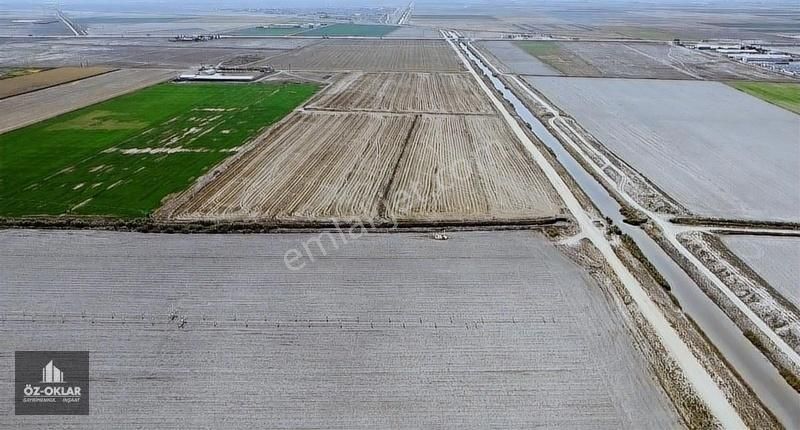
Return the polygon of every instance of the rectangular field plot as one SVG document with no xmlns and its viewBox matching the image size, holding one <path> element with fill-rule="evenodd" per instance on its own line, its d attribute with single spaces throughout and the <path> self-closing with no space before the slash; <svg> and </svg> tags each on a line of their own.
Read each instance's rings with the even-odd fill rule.
<svg viewBox="0 0 800 430">
<path fill-rule="evenodd" d="M 157 215 L 178 220 L 254 220 L 285 224 L 331 222 L 366 222 L 392 220 L 406 222 L 480 222 L 502 220 L 526 221 L 552 218 L 560 215 L 560 202 L 546 179 L 522 151 L 517 141 L 501 120 L 492 116 L 412 115 L 308 111 L 295 114 L 270 133 L 254 148 L 227 166 L 207 183 L 199 183 L 185 195 L 166 205 Z"/>
<path fill-rule="evenodd" d="M 320 36 L 349 37 L 353 36 L 360 37 L 381 37 L 387 35 L 400 28 L 399 26 L 387 25 L 365 24 L 350 24 L 338 23 L 306 31 L 301 34 L 303 36 Z"/>
<path fill-rule="evenodd" d="M 510 73 L 528 75 L 534 75 L 557 76 L 562 74 L 559 71 L 530 54 L 523 49 L 516 43 L 509 41 L 485 41 L 478 44 L 484 54 L 489 56 L 493 64 L 499 68 L 503 73 Z"/>
<path fill-rule="evenodd" d="M 75 429 L 208 428 L 333 428 L 342 429 L 433 428 L 676 429 L 683 425 L 635 344 L 616 304 L 610 303 L 600 287 L 542 236 L 517 232 L 455 232 L 447 242 L 415 234 L 368 234 L 313 255 L 286 265 L 284 254 L 291 250 L 316 249 L 317 234 L 251 235 L 178 235 L 0 230 L 0 381 L 0 427 L 24 430 L 59 427 Z M 13 414 L 14 350 L 91 350 L 91 413 L 87 416 L 39 416 L 34 420 Z"/>
<path fill-rule="evenodd" d="M 557 105 L 571 115 L 604 145 L 696 215 L 732 219 L 800 221 L 800 193 L 796 190 L 800 180 L 798 165 L 800 158 L 800 116 L 719 83 L 694 81 L 665 81 L 649 80 L 531 77 L 527 80 Z"/>
<path fill-rule="evenodd" d="M 144 216 L 157 207 L 165 196 L 182 190 L 197 178 L 267 126 L 283 117 L 315 92 L 317 86 L 292 84 L 268 85 L 161 84 L 0 135 L 0 215 L 11 216 L 76 214 L 83 215 Z"/>
<path fill-rule="evenodd" d="M 515 42 L 521 48 L 567 76 L 670 79 L 695 79 L 724 80 L 733 79 L 754 80 L 771 79 L 786 80 L 781 75 L 733 62 L 720 55 L 713 55 L 666 43 L 624 42 L 527 42 Z M 547 75 L 547 73 L 530 73 L 536 75 Z"/>
<path fill-rule="evenodd" d="M 189 200 L 166 215 L 178 219 L 213 219 L 303 221 L 338 220 L 354 221 L 378 218 L 379 203 L 413 123 L 412 116 L 368 113 L 307 113 L 296 113 L 262 139 L 259 145 L 227 167 L 224 172 L 202 188 Z"/>
<path fill-rule="evenodd" d="M 527 156 L 516 138 L 501 119 L 494 117 L 422 116 L 412 134 L 389 192 L 387 207 L 389 217 L 400 220 L 506 220 L 554 217 L 560 213 L 560 202 L 554 190 L 544 175 Z"/>
<path fill-rule="evenodd" d="M 373 73 L 361 75 L 353 73 L 324 92 L 310 107 L 318 109 L 379 111 L 394 112 L 487 114 L 495 112 L 489 100 L 476 84 L 473 78 L 465 73 Z"/>
<path fill-rule="evenodd" d="M 57 85 L 82 79 L 111 71 L 112 69 L 100 67 L 67 67 L 48 70 L 16 77 L 0 80 L 0 99 Z"/>
<path fill-rule="evenodd" d="M 68 112 L 110 99 L 175 77 L 178 72 L 171 70 L 147 69 L 126 69 L 88 78 L 82 80 L 40 90 L 0 100 L 0 133 L 28 125 Z"/>
<path fill-rule="evenodd" d="M 800 115 L 800 83 L 785 83 L 763 82 L 733 82 L 731 84 L 734 88 Z"/>
<path fill-rule="evenodd" d="M 325 41 L 294 51 L 269 58 L 266 62 L 277 69 L 314 70 L 325 71 L 346 71 L 351 70 L 374 71 L 463 71 L 463 65 L 450 47 L 443 40 L 325 40 Z"/>
<path fill-rule="evenodd" d="M 800 309 L 800 237 L 778 237 L 734 235 L 724 235 L 720 238 L 731 251 L 765 280 L 780 294 Z"/>
</svg>

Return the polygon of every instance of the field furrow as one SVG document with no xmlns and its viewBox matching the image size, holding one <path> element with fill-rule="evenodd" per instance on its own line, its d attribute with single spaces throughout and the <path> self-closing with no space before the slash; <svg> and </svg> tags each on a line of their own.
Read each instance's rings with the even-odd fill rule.
<svg viewBox="0 0 800 430">
<path fill-rule="evenodd" d="M 357 113 L 321 113 L 303 112 L 294 114 L 290 121 L 267 135 L 257 147 L 234 163 L 219 176 L 203 187 L 189 200 L 175 209 L 172 216 L 179 219 L 276 220 L 280 221 L 353 220 L 372 219 L 378 217 L 379 201 L 414 119 L 410 116 Z"/>
<path fill-rule="evenodd" d="M 460 73 L 369 73 L 367 74 L 354 74 L 344 78 L 342 83 L 333 86 L 308 107 L 315 109 L 334 110 L 377 111 L 421 113 L 484 114 L 494 114 L 492 105 L 469 75 Z"/>
<path fill-rule="evenodd" d="M 387 216 L 400 220 L 470 220 L 527 219 L 557 216 L 559 212 L 558 199 L 547 181 L 525 156 L 515 138 L 499 118 L 476 116 L 445 116 L 423 115 L 412 135 L 397 175 L 387 198 Z"/>
</svg>

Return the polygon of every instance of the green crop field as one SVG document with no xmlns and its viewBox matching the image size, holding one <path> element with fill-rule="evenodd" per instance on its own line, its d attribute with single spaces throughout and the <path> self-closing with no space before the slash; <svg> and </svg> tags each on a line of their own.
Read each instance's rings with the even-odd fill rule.
<svg viewBox="0 0 800 430">
<path fill-rule="evenodd" d="M 394 31 L 399 27 L 390 25 L 350 24 L 334 24 L 323 27 L 314 29 L 297 34 L 301 36 L 341 36 L 382 37 Z"/>
<path fill-rule="evenodd" d="M 165 83 L 119 97 L 0 135 L 0 216 L 60 215 L 65 214 L 134 217 L 146 216 L 160 205 L 165 196 L 185 189 L 195 180 L 269 125 L 279 120 L 315 93 L 318 86 L 303 84 L 183 84 Z"/>
<path fill-rule="evenodd" d="M 759 98 L 793 112 L 800 114 L 800 84 L 794 83 L 747 82 L 734 82 L 730 83 L 734 88 Z"/>
</svg>

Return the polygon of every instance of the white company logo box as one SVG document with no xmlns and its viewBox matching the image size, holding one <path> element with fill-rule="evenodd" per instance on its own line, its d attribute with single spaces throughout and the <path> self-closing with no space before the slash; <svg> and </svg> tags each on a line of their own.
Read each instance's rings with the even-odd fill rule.
<svg viewBox="0 0 800 430">
<path fill-rule="evenodd" d="M 89 351 L 15 351 L 15 415 L 89 415 Z"/>
<path fill-rule="evenodd" d="M 54 366 L 52 359 L 42 370 L 42 383 L 64 383 L 63 371 Z"/>
</svg>

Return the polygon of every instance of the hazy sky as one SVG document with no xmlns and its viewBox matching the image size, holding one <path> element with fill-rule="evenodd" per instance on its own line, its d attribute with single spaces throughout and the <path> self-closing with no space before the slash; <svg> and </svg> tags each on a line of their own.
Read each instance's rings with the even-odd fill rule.
<svg viewBox="0 0 800 430">
<path fill-rule="evenodd" d="M 409 0 L 182 0 L 175 2 L 160 0 L 0 0 L 0 11 L 11 9 L 34 9 L 49 5 L 60 5 L 62 9 L 69 10 L 114 12 L 145 12 L 156 13 L 161 11 L 193 13 L 199 11 L 211 11 L 223 9 L 246 8 L 276 8 L 280 7 L 305 8 L 365 7 L 372 6 L 395 7 L 407 4 Z M 556 6 L 560 4 L 579 5 L 597 7 L 605 3 L 618 7 L 626 3 L 640 7 L 650 4 L 656 5 L 673 4 L 709 5 L 709 9 L 726 6 L 748 4 L 766 6 L 770 4 L 797 5 L 800 11 L 800 1 L 796 0 L 625 0 L 550 0 L 539 2 L 532 0 L 414 0 L 420 6 L 442 5 L 446 8 L 467 9 L 471 6 L 490 6 L 503 4 L 516 5 Z"/>
</svg>

